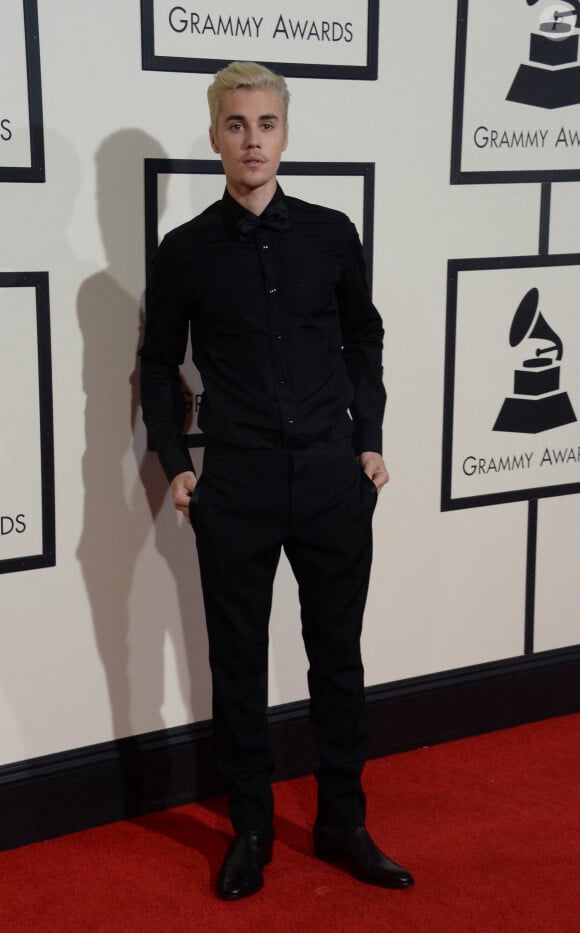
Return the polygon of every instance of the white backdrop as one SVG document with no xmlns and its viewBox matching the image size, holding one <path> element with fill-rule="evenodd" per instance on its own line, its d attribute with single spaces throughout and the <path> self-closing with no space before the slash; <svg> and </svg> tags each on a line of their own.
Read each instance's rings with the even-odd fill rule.
<svg viewBox="0 0 580 933">
<path fill-rule="evenodd" d="M 46 183 L 0 183 L 1 271 L 48 271 L 50 277 L 56 493 L 56 567 L 1 574 L 0 677 L 0 764 L 208 718 L 210 699 L 202 605 L 192 535 L 172 510 L 160 468 L 146 448 L 136 397 L 135 368 L 141 329 L 140 303 L 145 284 L 143 159 L 210 159 L 205 94 L 210 75 L 142 70 L 139 0 L 38 0 L 44 119 Z M 384 367 L 389 396 L 384 453 L 393 477 L 376 511 L 375 561 L 364 634 L 364 652 L 368 686 L 523 654 L 527 504 L 523 502 L 441 512 L 441 463 L 444 389 L 447 259 L 538 254 L 540 184 L 449 186 L 457 4 L 417 0 L 410 29 L 407 4 L 381 4 L 378 81 L 289 78 L 291 94 L 289 161 L 375 162 L 374 298 L 384 317 L 388 340 Z M 577 495 L 543 499 L 539 502 L 536 650 L 545 650 L 580 643 L 579 598 L 580 506 Z M 275 705 L 306 696 L 306 675 L 294 583 L 284 562 L 278 575 L 272 620 L 270 700 Z M 579 251 L 579 184 L 554 184 L 549 248 L 563 252 Z M 324 200 L 342 200 L 340 179 L 324 181 Z M 170 215 L 181 213 L 179 183 L 170 190 Z M 8 481 L 0 475 L 0 514 Z M 2 318 L 0 325 L 16 343 L 17 335 Z M 292 178 L 292 194 L 301 194 L 300 178 Z M 220 4 L 208 0 L 203 9 L 220 12 Z M 21 55 L 16 43 L 2 54 Z M 571 402 L 580 413 L 578 392 Z M 578 382 L 567 378 L 570 393 Z"/>
</svg>

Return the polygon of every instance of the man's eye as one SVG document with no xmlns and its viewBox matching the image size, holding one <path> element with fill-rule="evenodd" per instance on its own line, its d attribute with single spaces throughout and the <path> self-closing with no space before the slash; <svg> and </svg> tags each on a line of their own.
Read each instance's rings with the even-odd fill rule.
<svg viewBox="0 0 580 933">
<path fill-rule="evenodd" d="M 242 124 L 237 123 L 235 124 L 230 124 L 230 130 L 235 132 L 239 132 L 242 128 Z"/>
<path fill-rule="evenodd" d="M 262 128 L 266 130 L 270 130 L 273 129 L 273 124 L 269 123 L 264 123 L 263 125 L 262 123 Z"/>
</svg>

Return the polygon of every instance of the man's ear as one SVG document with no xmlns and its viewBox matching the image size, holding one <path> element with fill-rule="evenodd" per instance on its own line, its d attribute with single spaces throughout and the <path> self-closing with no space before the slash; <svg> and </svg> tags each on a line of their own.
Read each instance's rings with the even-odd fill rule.
<svg viewBox="0 0 580 933">
<path fill-rule="evenodd" d="M 211 147 L 214 152 L 219 154 L 219 147 L 216 138 L 215 132 L 213 127 L 209 127 L 209 136 Z"/>
</svg>

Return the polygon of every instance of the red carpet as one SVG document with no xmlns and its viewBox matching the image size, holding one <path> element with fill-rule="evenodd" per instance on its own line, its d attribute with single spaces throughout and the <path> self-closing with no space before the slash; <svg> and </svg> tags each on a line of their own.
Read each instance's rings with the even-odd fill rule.
<svg viewBox="0 0 580 933">
<path fill-rule="evenodd" d="M 309 829 L 314 815 L 314 780 L 308 777 L 276 785 L 277 837 L 273 862 L 265 870 L 266 886 L 258 895 L 237 903 L 221 903 L 212 890 L 230 836 L 223 800 L 193 805 L 131 821 L 119 823 L 0 854 L 0 932 L 74 933 L 78 931 L 158 933 L 253 931 L 268 933 L 303 931 L 421 933 L 519 933 L 578 933 L 580 926 L 580 715 L 575 715 L 369 762 L 364 777 L 369 799 L 369 829 L 388 853 L 413 871 L 417 885 L 409 891 L 390 891 L 361 885 L 337 868 L 313 859 Z"/>
</svg>

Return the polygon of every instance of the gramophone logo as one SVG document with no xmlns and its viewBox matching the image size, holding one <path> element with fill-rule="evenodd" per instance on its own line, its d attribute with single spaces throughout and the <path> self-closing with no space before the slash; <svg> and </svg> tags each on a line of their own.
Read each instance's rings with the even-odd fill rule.
<svg viewBox="0 0 580 933">
<path fill-rule="evenodd" d="M 529 63 L 520 66 L 507 96 L 508 101 L 549 109 L 564 107 L 580 103 L 580 66 L 578 60 L 580 28 L 580 0 L 566 0 L 543 8 L 538 18 L 537 29 L 530 34 Z M 540 0 L 526 0 L 528 6 L 535 6 Z"/>
<path fill-rule="evenodd" d="M 509 335 L 510 347 L 522 347 L 524 355 L 521 365 L 515 370 L 513 394 L 505 399 L 493 428 L 494 431 L 534 434 L 575 422 L 577 419 L 567 393 L 560 390 L 560 362 L 564 353 L 562 341 L 549 325 L 539 309 L 539 290 L 533 287 L 523 297 L 515 313 Z"/>
</svg>

